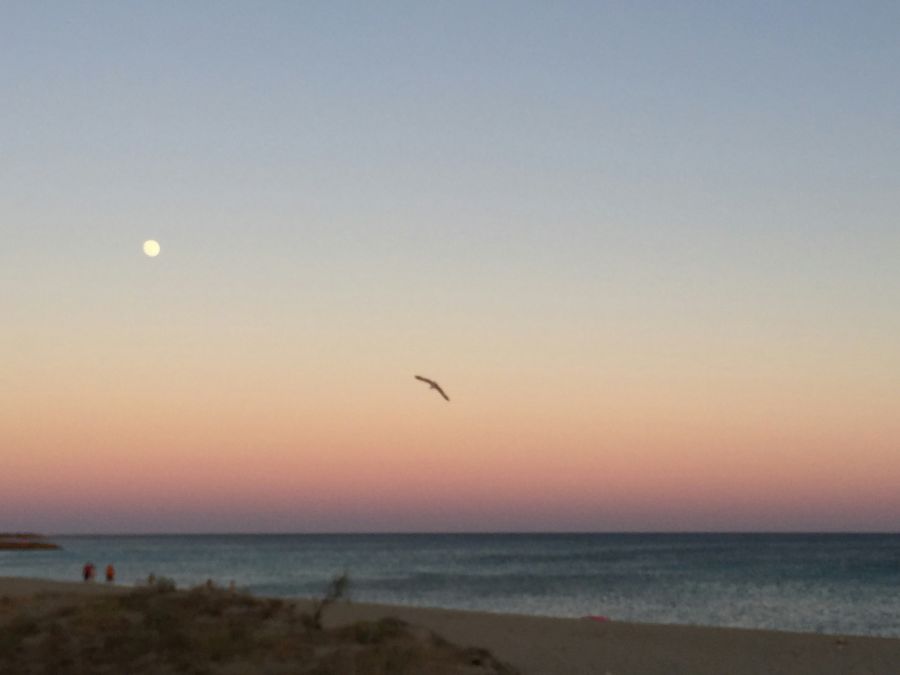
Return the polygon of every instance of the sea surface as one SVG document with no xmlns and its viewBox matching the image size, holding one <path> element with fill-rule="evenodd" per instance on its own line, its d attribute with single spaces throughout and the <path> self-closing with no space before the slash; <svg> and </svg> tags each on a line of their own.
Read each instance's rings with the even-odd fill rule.
<svg viewBox="0 0 900 675">
<path fill-rule="evenodd" d="M 289 597 L 319 595 L 335 574 L 349 573 L 351 599 L 359 601 L 565 617 L 600 615 L 623 621 L 705 625 L 900 637 L 900 534 L 385 534 L 347 535 L 309 535 L 54 536 L 62 551 L 0 551 L 0 575 L 79 581 L 83 563 L 93 561 L 101 571 L 110 561 L 117 567 L 119 583 L 141 583 L 150 573 L 174 579 L 179 586 L 191 586 L 211 579 L 224 585 L 234 580 L 238 586 L 263 595 Z"/>
</svg>

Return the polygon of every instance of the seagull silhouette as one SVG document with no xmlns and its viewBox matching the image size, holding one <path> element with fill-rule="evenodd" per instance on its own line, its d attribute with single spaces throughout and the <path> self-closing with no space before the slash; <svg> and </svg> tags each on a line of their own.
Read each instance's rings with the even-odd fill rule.
<svg viewBox="0 0 900 675">
<path fill-rule="evenodd" d="M 415 378 L 430 385 L 430 388 L 437 390 L 446 401 L 450 401 L 449 397 L 448 397 L 439 384 L 432 380 L 415 374 Z"/>
</svg>

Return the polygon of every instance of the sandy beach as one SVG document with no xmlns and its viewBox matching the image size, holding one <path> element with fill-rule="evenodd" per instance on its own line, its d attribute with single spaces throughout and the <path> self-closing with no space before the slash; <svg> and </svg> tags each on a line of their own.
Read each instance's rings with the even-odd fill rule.
<svg viewBox="0 0 900 675">
<path fill-rule="evenodd" d="M 457 645 L 483 648 L 525 675 L 678 675 L 756 675 L 761 673 L 792 675 L 895 675 L 900 658 L 900 639 L 777 632 L 773 631 L 610 622 L 600 623 L 584 619 L 565 619 L 340 602 L 326 612 L 325 627 L 338 627 L 361 621 L 372 621 L 391 616 L 432 631 Z M 127 592 L 129 587 L 0 577 L 0 596 L 21 603 L 39 594 L 76 594 L 83 598 Z M 310 609 L 311 601 L 296 601 L 299 611 Z"/>
</svg>

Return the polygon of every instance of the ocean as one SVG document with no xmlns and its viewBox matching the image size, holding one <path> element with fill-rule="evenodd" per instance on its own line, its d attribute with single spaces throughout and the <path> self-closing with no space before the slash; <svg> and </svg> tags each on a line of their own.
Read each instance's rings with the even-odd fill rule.
<svg viewBox="0 0 900 675">
<path fill-rule="evenodd" d="M 319 595 L 333 576 L 345 572 L 350 575 L 350 598 L 357 601 L 566 617 L 602 615 L 614 620 L 671 624 L 689 624 L 900 637 L 900 534 L 336 534 L 332 535 L 227 535 L 61 536 L 51 538 L 64 548 L 58 551 L 0 551 L 0 575 L 79 581 L 82 565 L 91 560 L 100 569 L 113 562 L 121 584 L 141 583 L 150 573 L 174 579 L 179 586 L 192 586 L 210 579 L 224 585 L 232 581 L 255 594 L 285 597 Z"/>
</svg>

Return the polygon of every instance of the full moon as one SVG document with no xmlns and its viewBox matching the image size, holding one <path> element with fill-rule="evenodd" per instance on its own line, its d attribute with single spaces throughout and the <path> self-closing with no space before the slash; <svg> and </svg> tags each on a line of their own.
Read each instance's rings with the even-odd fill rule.
<svg viewBox="0 0 900 675">
<path fill-rule="evenodd" d="M 160 246 L 158 242 L 154 240 L 148 240 L 143 243 L 143 251 L 147 256 L 152 257 L 156 257 L 160 252 Z"/>
</svg>

